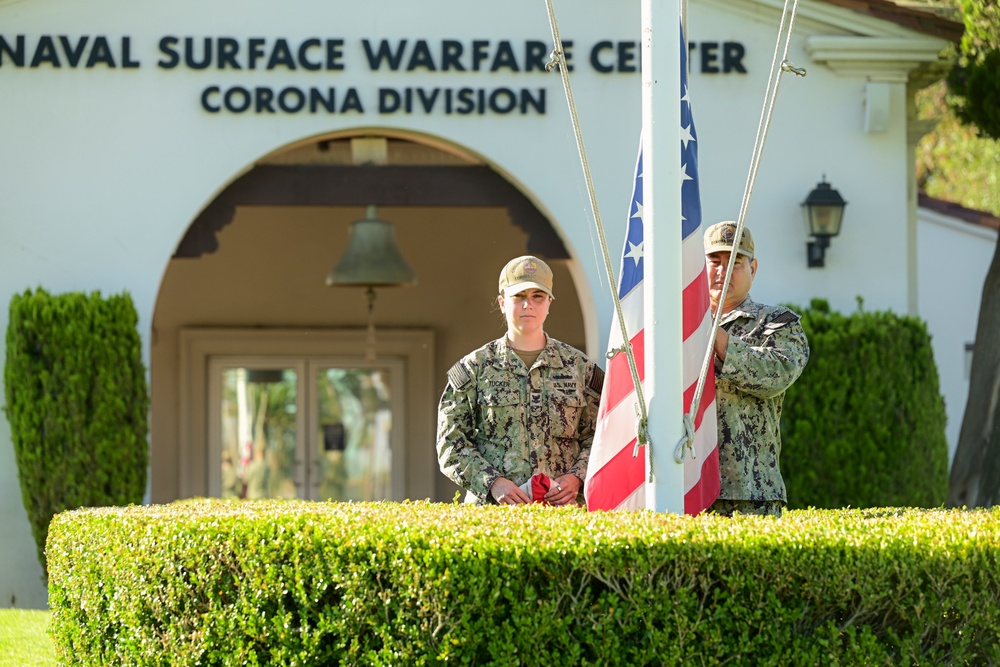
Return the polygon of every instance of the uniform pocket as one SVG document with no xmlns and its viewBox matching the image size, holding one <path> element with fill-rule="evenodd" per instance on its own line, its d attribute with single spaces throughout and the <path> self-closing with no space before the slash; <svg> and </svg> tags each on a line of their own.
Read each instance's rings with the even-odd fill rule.
<svg viewBox="0 0 1000 667">
<path fill-rule="evenodd" d="M 518 388 L 504 387 L 490 387 L 480 390 L 477 399 L 479 412 L 477 425 L 483 438 L 492 442 L 506 442 L 510 440 L 514 432 L 520 428 L 521 396 Z"/>
<path fill-rule="evenodd" d="M 579 421 L 586 404 L 586 400 L 582 388 L 570 389 L 556 389 L 550 394 L 551 406 L 551 422 L 554 428 L 554 435 L 558 438 L 577 438 Z"/>
</svg>

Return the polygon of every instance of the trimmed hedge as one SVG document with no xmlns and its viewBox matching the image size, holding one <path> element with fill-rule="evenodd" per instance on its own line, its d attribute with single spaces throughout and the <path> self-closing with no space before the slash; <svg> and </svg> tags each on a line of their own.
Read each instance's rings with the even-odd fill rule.
<svg viewBox="0 0 1000 667">
<path fill-rule="evenodd" d="M 810 360 L 801 376 L 786 393 L 781 424 L 782 469 L 791 508 L 883 507 L 887 506 L 936 507 L 944 505 L 948 489 L 948 446 L 945 433 L 946 415 L 930 338 L 923 320 L 890 312 L 871 312 L 860 310 L 848 316 L 831 311 L 826 301 L 814 299 L 810 309 L 791 308 L 802 315 L 802 323 L 810 344 Z"/>
<path fill-rule="evenodd" d="M 148 462 L 147 425 L 148 396 L 135 308 L 128 294 L 102 298 L 99 293 L 51 295 L 41 289 L 11 298 L 4 373 L 6 412 L 10 425 L 23 498 L 44 571 L 46 564 L 44 549 L 50 520 L 57 512 L 78 507 L 140 503 L 144 497 Z"/>
<path fill-rule="evenodd" d="M 55 516 L 49 534 L 51 629 L 58 659 L 65 664 L 191 665 L 545 665 L 1000 665 L 1000 509 L 971 511 L 913 510 L 788 511 L 783 518 L 663 515 L 652 513 L 588 513 L 581 509 L 542 507 L 476 507 L 422 503 L 323 503 L 219 500 L 141 507 L 76 510 Z"/>
</svg>

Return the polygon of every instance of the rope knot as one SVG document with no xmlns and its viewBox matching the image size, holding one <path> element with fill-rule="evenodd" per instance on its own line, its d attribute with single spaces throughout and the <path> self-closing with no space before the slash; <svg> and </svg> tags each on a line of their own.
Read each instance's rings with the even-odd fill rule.
<svg viewBox="0 0 1000 667">
<path fill-rule="evenodd" d="M 692 414 L 688 413 L 683 416 L 684 435 L 679 440 L 675 448 L 674 454 L 675 462 L 679 464 L 684 460 L 685 451 L 690 452 L 692 459 L 696 458 L 693 447 L 695 430 Z"/>
<path fill-rule="evenodd" d="M 635 404 L 636 416 L 636 441 L 633 450 L 633 457 L 638 456 L 639 448 L 648 443 L 648 417 L 640 407 L 638 403 Z"/>
<path fill-rule="evenodd" d="M 648 431 L 648 417 L 638 403 L 635 405 L 636 413 L 636 440 L 632 454 L 633 458 L 638 456 L 640 446 L 645 446 L 649 444 Z M 648 469 L 648 482 L 653 484 L 654 478 L 652 466 L 650 462 L 652 454 L 652 448 L 648 446 L 646 450 L 646 461 Z"/>
</svg>

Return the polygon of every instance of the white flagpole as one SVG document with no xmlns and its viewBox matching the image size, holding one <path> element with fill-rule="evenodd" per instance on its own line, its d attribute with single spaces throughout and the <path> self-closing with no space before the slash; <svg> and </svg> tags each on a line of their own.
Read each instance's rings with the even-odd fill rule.
<svg viewBox="0 0 1000 667">
<path fill-rule="evenodd" d="M 683 466 L 674 461 L 674 446 L 683 435 L 682 310 L 683 279 L 681 245 L 680 60 L 680 32 L 681 0 L 642 0 L 642 95 L 644 272 L 645 354 L 645 395 L 648 402 L 648 432 L 651 455 L 646 488 L 646 507 L 655 511 L 682 514 L 684 510 Z"/>
</svg>

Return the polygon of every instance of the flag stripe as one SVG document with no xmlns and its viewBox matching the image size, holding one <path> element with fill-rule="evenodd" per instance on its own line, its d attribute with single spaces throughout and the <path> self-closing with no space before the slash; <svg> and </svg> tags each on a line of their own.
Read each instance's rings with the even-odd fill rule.
<svg viewBox="0 0 1000 667">
<path fill-rule="evenodd" d="M 696 514 L 708 507 L 718 498 L 720 491 L 718 448 L 713 446 L 708 455 L 702 459 L 703 462 L 697 474 L 698 483 L 685 492 L 685 514 Z"/>
<path fill-rule="evenodd" d="M 592 469 L 597 470 L 608 461 L 612 459 L 619 449 L 636 440 L 637 436 L 636 426 L 637 420 L 637 395 L 633 392 L 605 415 L 597 424 L 594 441 L 605 442 L 623 443 L 620 448 L 609 448 L 604 446 L 592 448 L 591 455 L 589 462 Z"/>
<path fill-rule="evenodd" d="M 626 353 L 618 353 L 609 362 L 603 391 L 608 394 L 607 401 L 602 400 L 600 413 L 604 413 L 613 408 L 630 395 L 635 395 L 633 380 Z M 631 341 L 633 353 L 640 381 L 644 380 L 645 367 L 644 332 L 640 331 Z"/>
<path fill-rule="evenodd" d="M 710 303 L 707 288 L 707 275 L 703 269 L 700 277 L 685 287 L 682 294 L 682 314 L 683 329 L 682 334 L 685 341 L 689 339 L 700 327 Z"/>
<path fill-rule="evenodd" d="M 705 260 L 703 252 L 704 245 L 702 236 L 694 235 L 687 238 L 682 241 L 682 281 L 684 285 L 689 284 L 704 274 L 705 270 Z"/>
<path fill-rule="evenodd" d="M 706 382 L 697 413 L 694 418 L 694 423 L 696 430 L 700 427 L 704 416 L 710 406 L 714 409 L 715 389 L 714 378 L 710 376 L 711 383 Z M 696 388 L 696 384 L 688 387 L 684 392 L 683 400 L 686 414 L 690 410 Z"/>
<path fill-rule="evenodd" d="M 636 440 L 634 437 L 588 481 L 588 506 L 596 508 L 617 509 L 634 491 L 642 489 L 645 475 L 645 446 L 640 446 L 638 456 L 632 457 Z"/>
<path fill-rule="evenodd" d="M 693 335 L 683 343 L 683 352 L 684 358 L 682 371 L 685 388 L 697 382 L 706 351 L 707 344 L 713 321 L 711 311 L 706 312 L 699 327 Z"/>
</svg>

